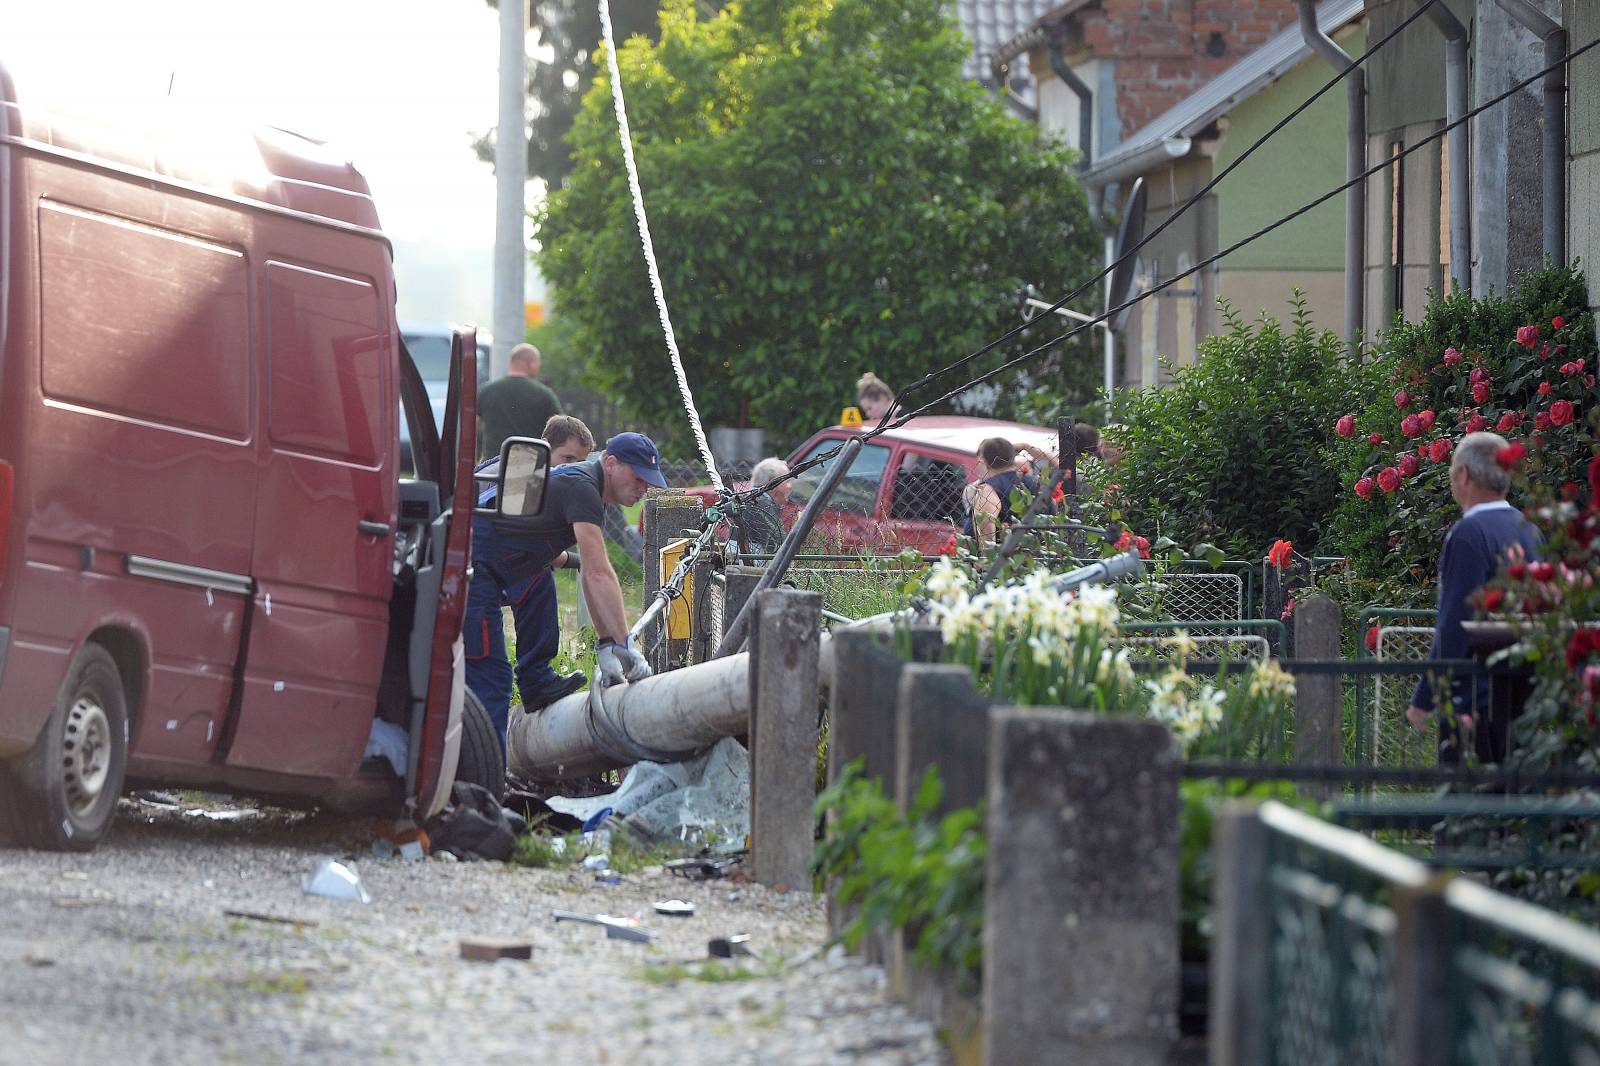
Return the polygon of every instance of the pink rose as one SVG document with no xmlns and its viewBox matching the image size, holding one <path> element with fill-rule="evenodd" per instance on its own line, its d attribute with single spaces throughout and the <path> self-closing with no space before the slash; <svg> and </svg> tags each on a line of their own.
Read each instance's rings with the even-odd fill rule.
<svg viewBox="0 0 1600 1066">
<path fill-rule="evenodd" d="M 1374 432 L 1369 434 L 1367 439 L 1370 446 L 1378 446 L 1384 443 L 1384 439 L 1379 432 Z"/>
<path fill-rule="evenodd" d="M 1378 487 L 1387 494 L 1391 494 L 1397 490 L 1401 483 L 1401 474 L 1395 467 L 1386 467 L 1379 474 L 1377 478 Z"/>
<path fill-rule="evenodd" d="M 1540 326 L 1529 324 L 1518 328 L 1515 337 L 1516 343 L 1532 351 L 1538 342 L 1541 334 Z"/>
<path fill-rule="evenodd" d="M 1353 490 L 1356 495 L 1363 499 L 1369 499 L 1373 496 L 1374 486 L 1374 482 L 1372 478 L 1363 476 L 1353 485 Z"/>
<path fill-rule="evenodd" d="M 1402 409 L 1409 405 L 1411 401 L 1411 394 L 1405 389 L 1399 389 L 1394 396 L 1394 403 L 1396 407 Z"/>
<path fill-rule="evenodd" d="M 1552 385 L 1548 382 L 1541 382 L 1537 390 L 1539 395 L 1544 396 L 1548 395 L 1551 391 Z"/>
<path fill-rule="evenodd" d="M 1575 407 L 1571 400 L 1559 400 L 1551 405 L 1549 412 L 1550 423 L 1555 426 L 1564 426 L 1570 424 L 1575 419 Z"/>
<path fill-rule="evenodd" d="M 1536 413 L 1534 419 L 1534 424 L 1535 430 L 1540 432 L 1550 429 L 1553 423 L 1550 414 L 1542 411 Z"/>
<path fill-rule="evenodd" d="M 1426 409 L 1419 413 L 1417 417 L 1422 426 L 1424 432 L 1431 431 L 1436 421 L 1436 413 L 1431 409 Z"/>
<path fill-rule="evenodd" d="M 1501 415 L 1496 426 L 1496 431 L 1503 434 L 1518 428 L 1523 420 L 1523 415 L 1519 412 L 1507 411 Z"/>
<path fill-rule="evenodd" d="M 1488 423 L 1486 418 L 1480 414 L 1475 414 L 1465 423 L 1465 432 L 1472 433 L 1484 431 L 1487 427 Z"/>
<path fill-rule="evenodd" d="M 1398 463 L 1398 469 L 1401 476 L 1408 479 L 1416 475 L 1420 469 L 1418 459 L 1415 454 L 1408 452 L 1399 457 Z"/>
<path fill-rule="evenodd" d="M 1421 435 L 1423 431 L 1420 419 L 1415 415 L 1408 415 L 1402 420 L 1400 429 L 1403 435 L 1408 438 L 1415 438 Z"/>
<path fill-rule="evenodd" d="M 1551 324 L 1553 329 L 1558 331 L 1564 327 L 1565 323 L 1564 317 L 1560 315 L 1557 315 L 1552 318 Z"/>
<path fill-rule="evenodd" d="M 1487 402 L 1490 397 L 1490 384 L 1486 381 L 1480 381 L 1472 385 L 1472 395 L 1474 402 L 1481 404 Z"/>
<path fill-rule="evenodd" d="M 1429 458 L 1436 463 L 1444 462 L 1449 456 L 1453 447 L 1452 442 L 1447 438 L 1439 438 L 1432 443 L 1429 450 Z"/>
<path fill-rule="evenodd" d="M 1487 383 L 1491 380 L 1487 369 L 1480 366 L 1472 369 L 1469 375 L 1469 381 L 1474 384 L 1482 382 Z"/>
<path fill-rule="evenodd" d="M 1454 365 L 1462 361 L 1463 357 L 1461 352 L 1457 349 L 1453 347 L 1447 347 L 1443 354 L 1443 361 L 1445 365 Z"/>
<path fill-rule="evenodd" d="M 1355 421 L 1353 415 L 1347 414 L 1338 419 L 1335 427 L 1337 435 L 1341 438 L 1352 438 L 1355 434 Z"/>
</svg>

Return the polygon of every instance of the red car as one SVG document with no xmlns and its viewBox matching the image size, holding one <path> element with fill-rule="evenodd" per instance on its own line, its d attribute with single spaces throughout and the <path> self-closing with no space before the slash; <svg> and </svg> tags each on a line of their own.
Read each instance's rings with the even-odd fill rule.
<svg viewBox="0 0 1600 1066">
<path fill-rule="evenodd" d="M 1056 452 L 1057 432 L 1044 427 L 967 416 L 922 416 L 865 443 L 814 526 L 819 550 L 831 554 L 892 554 L 906 548 L 933 555 L 964 523 L 963 488 L 981 475 L 977 450 L 981 440 L 997 436 Z M 859 431 L 842 425 L 818 431 L 786 459 L 792 466 L 830 451 Z M 810 498 L 832 461 L 799 474 L 784 516 L 786 526 L 792 526 L 796 513 Z M 716 496 L 708 487 L 690 490 L 711 504 Z M 870 430 L 876 423 L 868 422 L 862 429 Z"/>
</svg>

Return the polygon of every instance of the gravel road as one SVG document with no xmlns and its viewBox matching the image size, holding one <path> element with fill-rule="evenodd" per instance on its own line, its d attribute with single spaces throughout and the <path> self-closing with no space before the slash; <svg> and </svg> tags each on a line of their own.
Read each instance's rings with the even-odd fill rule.
<svg viewBox="0 0 1600 1066">
<path fill-rule="evenodd" d="M 947 1061 L 930 1027 L 887 1000 L 881 971 L 825 949 L 825 923 L 819 898 L 724 881 L 688 882 L 664 873 L 635 874 L 610 887 L 580 868 L 526 869 L 502 864 L 380 861 L 370 857 L 370 824 L 366 820 L 270 811 L 234 822 L 125 802 L 109 841 L 92 855 L 63 855 L 0 848 L 0 1063 L 24 1066 L 367 1063 L 942 1063 Z M 368 905 L 305 896 L 300 881 L 323 856 L 351 858 L 373 898 Z M 650 945 L 608 940 L 600 927 L 551 920 L 553 909 L 643 916 L 658 938 Z M 532 961 L 469 962 L 458 957 L 461 936 L 516 937 L 533 942 Z M 762 957 L 738 962 L 706 959 L 709 938 L 746 931 Z M 650 902 L 672 896 L 696 903 L 695 917 L 654 916 Z"/>
</svg>

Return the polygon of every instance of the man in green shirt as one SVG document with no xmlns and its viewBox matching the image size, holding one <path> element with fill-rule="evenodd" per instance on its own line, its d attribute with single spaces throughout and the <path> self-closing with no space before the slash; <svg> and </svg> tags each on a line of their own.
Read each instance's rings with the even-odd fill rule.
<svg viewBox="0 0 1600 1066">
<path fill-rule="evenodd" d="M 551 416 L 563 413 L 558 398 L 552 390 L 537 380 L 541 365 L 541 353 L 532 344 L 522 343 L 514 347 L 510 354 L 507 375 L 483 388 L 478 397 L 478 449 L 480 459 L 498 456 L 504 440 L 512 436 L 538 437 Z"/>
</svg>

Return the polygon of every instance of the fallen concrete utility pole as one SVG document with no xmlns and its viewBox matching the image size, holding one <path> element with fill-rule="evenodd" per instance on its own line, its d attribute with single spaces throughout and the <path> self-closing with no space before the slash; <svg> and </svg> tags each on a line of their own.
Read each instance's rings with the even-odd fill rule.
<svg viewBox="0 0 1600 1066">
<path fill-rule="evenodd" d="M 678 762 L 725 738 L 748 732 L 751 706 L 750 654 L 740 653 L 606 689 L 570 695 L 531 714 L 514 714 L 508 727 L 508 770 L 535 781 L 560 781 L 625 767 L 640 761 Z M 831 654 L 826 633 L 821 635 L 819 677 L 825 691 L 831 677 Z"/>
</svg>

